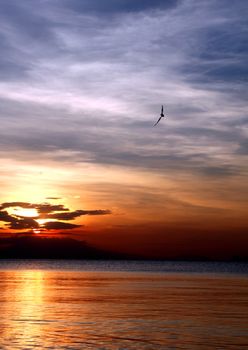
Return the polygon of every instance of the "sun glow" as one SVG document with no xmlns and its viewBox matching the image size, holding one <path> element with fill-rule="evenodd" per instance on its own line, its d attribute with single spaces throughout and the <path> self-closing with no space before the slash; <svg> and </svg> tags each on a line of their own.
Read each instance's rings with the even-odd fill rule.
<svg viewBox="0 0 248 350">
<path fill-rule="evenodd" d="M 58 221 L 57 220 L 45 219 L 41 219 L 43 218 L 35 220 L 39 223 L 38 224 L 42 226 L 43 225 L 48 222 L 54 221 Z"/>
<path fill-rule="evenodd" d="M 32 208 L 21 208 L 17 207 L 19 208 L 13 208 L 13 210 L 9 210 L 10 212 L 12 211 L 12 214 L 23 217 L 26 217 L 35 218 L 39 216 L 39 214 L 37 210 L 38 209 Z"/>
<path fill-rule="evenodd" d="M 33 229 L 33 233 L 38 234 L 42 233 L 41 232 L 41 230 L 37 229 Z"/>
</svg>

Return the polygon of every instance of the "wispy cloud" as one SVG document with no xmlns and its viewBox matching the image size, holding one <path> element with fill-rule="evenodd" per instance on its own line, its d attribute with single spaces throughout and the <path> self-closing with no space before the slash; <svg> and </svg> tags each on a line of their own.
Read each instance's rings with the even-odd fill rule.
<svg viewBox="0 0 248 350">
<path fill-rule="evenodd" d="M 245 1 L 194 0 L 166 1 L 61 1 L 52 0 L 37 1 L 38 11 L 31 0 L 18 1 L 10 0 L 2 3 L 0 18 L 1 55 L 0 60 L 0 89 L 1 115 L 0 143 L 2 159 L 13 159 L 28 163 L 37 159 L 41 162 L 55 162 L 61 167 L 75 165 L 75 172 L 84 164 L 108 168 L 115 167 L 153 173 L 171 180 L 182 174 L 200 182 L 215 182 L 214 191 L 220 190 L 221 179 L 228 179 L 226 183 L 230 184 L 232 178 L 242 176 L 247 169 L 243 159 L 247 152 L 247 48 L 245 44 L 248 28 L 246 20 L 248 7 Z M 161 104 L 165 105 L 166 118 L 156 129 L 152 127 L 160 111 Z M 66 209 L 58 215 L 66 217 Z"/>
<path fill-rule="evenodd" d="M 40 4 L 40 12 L 36 12 L 29 1 L 4 3 L 0 31 L 3 39 L 4 59 L 8 64 L 3 62 L 0 71 L 5 74 L 0 85 L 0 93 L 3 104 L 1 120 L 4 132 L 1 138 L 3 146 L 9 147 L 9 143 L 25 149 L 43 152 L 47 148 L 90 151 L 92 161 L 101 159 L 104 152 L 111 154 L 118 148 L 118 140 L 121 140 L 118 162 L 126 165 L 128 153 L 130 159 L 136 156 L 138 162 L 140 150 L 148 156 L 144 143 L 148 144 L 153 153 L 161 152 L 166 147 L 168 153 L 175 156 L 175 164 L 183 149 L 190 148 L 192 153 L 209 153 L 208 144 L 220 145 L 219 134 L 223 134 L 222 152 L 234 153 L 234 148 L 239 146 L 242 130 L 228 126 L 229 121 L 238 122 L 245 114 L 245 46 L 243 42 L 248 28 L 239 16 L 246 7 L 242 2 L 226 8 L 216 1 L 198 3 L 192 0 L 175 2 L 164 2 L 158 1 L 151 6 L 151 2 L 108 3 L 104 8 L 97 2 L 65 2 L 48 1 Z M 166 106 L 166 112 L 169 116 L 166 126 L 150 131 L 151 126 L 162 101 Z M 162 142 L 155 143 L 159 134 Z M 201 134 L 205 142 L 198 141 Z M 108 17 L 108 12 L 112 12 L 114 16 Z M 176 138 L 177 148 L 172 144 Z"/>
</svg>

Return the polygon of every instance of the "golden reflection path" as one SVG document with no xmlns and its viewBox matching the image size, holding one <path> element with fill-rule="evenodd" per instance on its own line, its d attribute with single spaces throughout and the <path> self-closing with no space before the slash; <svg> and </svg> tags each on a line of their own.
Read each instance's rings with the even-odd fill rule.
<svg viewBox="0 0 248 350">
<path fill-rule="evenodd" d="M 5 304 L 5 308 L 2 316 L 5 316 L 7 320 L 7 324 L 5 326 L 7 337 L 11 342 L 22 344 L 21 346 L 31 348 L 44 336 L 43 331 L 39 324 L 43 318 L 43 310 L 42 306 L 44 301 L 43 299 L 44 295 L 44 271 L 37 271 L 29 270 L 31 271 L 13 272 L 15 271 L 4 272 L 4 278 L 1 276 L 6 285 L 3 294 L 3 298 L 7 304 Z"/>
</svg>

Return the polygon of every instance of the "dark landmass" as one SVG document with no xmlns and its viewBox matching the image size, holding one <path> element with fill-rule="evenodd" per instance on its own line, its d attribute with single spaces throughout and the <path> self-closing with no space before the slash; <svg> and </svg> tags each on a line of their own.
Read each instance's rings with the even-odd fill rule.
<svg viewBox="0 0 248 350">
<path fill-rule="evenodd" d="M 5 238 L 0 240 L 0 259 L 74 259 L 126 259 L 130 257 L 124 254 L 119 254 L 98 249 L 90 246 L 84 242 L 68 238 L 51 238 L 29 237 L 25 236 L 23 237 Z"/>
<path fill-rule="evenodd" d="M 156 257 L 152 253 L 150 257 L 148 254 L 132 254 L 109 251 L 92 246 L 85 242 L 67 238 L 46 238 L 30 236 L 18 237 L 0 238 L 0 259 L 57 259 L 80 260 L 86 259 L 99 260 L 147 260 L 194 261 L 229 261 L 244 262 L 248 261 L 248 254 L 230 256 L 227 258 L 197 254 L 179 254 L 181 255 L 174 254 L 172 255 L 165 252 L 163 257 L 160 256 Z"/>
</svg>

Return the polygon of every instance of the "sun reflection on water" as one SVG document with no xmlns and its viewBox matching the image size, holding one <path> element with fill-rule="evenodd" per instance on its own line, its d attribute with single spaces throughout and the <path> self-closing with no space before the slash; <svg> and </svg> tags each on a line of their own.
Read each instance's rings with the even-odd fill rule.
<svg viewBox="0 0 248 350">
<path fill-rule="evenodd" d="M 19 318 L 27 321 L 22 323 L 22 333 L 23 341 L 29 344 L 33 344 L 36 343 L 38 338 L 43 338 L 42 329 L 39 325 L 39 321 L 43 319 L 42 305 L 43 303 L 44 290 L 43 281 L 44 281 L 43 276 L 44 272 L 40 271 L 24 271 L 21 277 L 21 282 L 20 287 L 18 291 L 21 298 L 23 302 L 18 304 L 20 304 L 19 314 Z"/>
<path fill-rule="evenodd" d="M 6 328 L 7 334 L 6 336 L 11 339 L 18 339 L 18 343 L 22 345 L 26 349 L 32 348 L 32 345 L 37 344 L 38 340 L 44 337 L 42 329 L 39 325 L 39 323 L 43 318 L 43 307 L 42 309 L 44 294 L 44 284 L 43 271 L 31 271 L 13 272 L 6 272 L 6 281 L 13 281 L 11 296 L 7 296 L 14 304 L 15 308 L 11 307 L 11 303 L 7 305 L 11 308 L 6 311 L 6 315 L 10 320 L 10 324 Z M 15 328 L 10 326 L 15 324 Z"/>
</svg>

